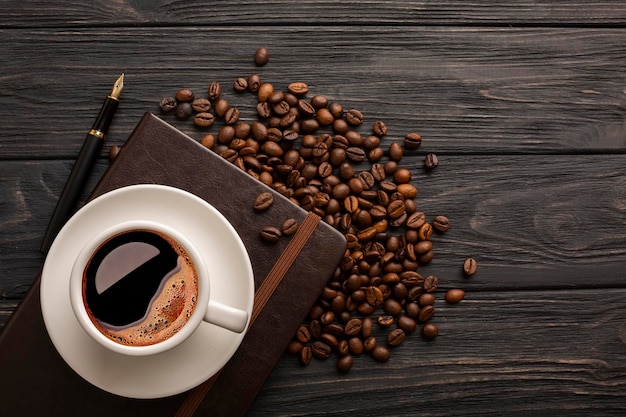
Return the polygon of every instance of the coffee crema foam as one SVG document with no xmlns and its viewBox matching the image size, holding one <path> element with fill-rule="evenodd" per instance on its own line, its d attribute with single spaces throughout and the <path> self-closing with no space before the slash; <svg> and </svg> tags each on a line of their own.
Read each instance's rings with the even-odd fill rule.
<svg viewBox="0 0 626 417">
<path fill-rule="evenodd" d="M 197 304 L 198 290 L 198 274 L 186 251 L 177 242 L 165 235 L 151 231 L 153 233 L 165 239 L 178 254 L 177 267 L 164 279 L 152 300 L 145 316 L 136 322 L 123 326 L 114 326 L 97 319 L 85 301 L 85 306 L 90 319 L 97 329 L 104 335 L 119 344 L 131 346 L 146 346 L 156 344 L 165 341 L 177 333 L 188 321 L 194 312 Z"/>
</svg>

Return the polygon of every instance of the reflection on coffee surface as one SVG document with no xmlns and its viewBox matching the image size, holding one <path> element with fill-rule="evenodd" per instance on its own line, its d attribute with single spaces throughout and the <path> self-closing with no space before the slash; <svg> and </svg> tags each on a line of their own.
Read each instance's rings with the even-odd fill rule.
<svg viewBox="0 0 626 417">
<path fill-rule="evenodd" d="M 121 344 L 140 346 L 155 344 L 168 339 L 184 326 L 194 311 L 198 294 L 198 277 L 192 261 L 184 248 L 168 236 L 157 232 L 142 230 L 133 230 L 116 235 L 101 245 L 92 256 L 83 274 L 83 298 L 90 318 L 99 331 L 111 339 Z"/>
</svg>

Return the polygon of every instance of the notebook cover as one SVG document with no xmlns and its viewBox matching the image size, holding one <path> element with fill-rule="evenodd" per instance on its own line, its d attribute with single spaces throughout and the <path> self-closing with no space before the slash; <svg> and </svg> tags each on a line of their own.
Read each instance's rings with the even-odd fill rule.
<svg viewBox="0 0 626 417">
<path fill-rule="evenodd" d="M 258 234 L 261 225 L 278 225 L 290 217 L 302 222 L 307 212 L 154 115 L 146 113 L 94 190 L 91 198 L 123 186 L 144 183 L 163 184 L 183 189 L 205 199 L 222 213 L 238 232 L 249 254 L 254 272 L 255 288 L 259 287 L 289 242 L 288 238 L 280 239 L 278 243 L 269 245 L 261 241 Z M 39 276 L 0 334 L 0 415 L 129 416 L 174 416 L 188 393 L 160 399 L 143 400 L 131 399 L 110 394 L 86 382 L 70 368 L 57 353 L 48 336 L 43 321 L 39 300 Z M 317 227 L 246 335 L 240 347 L 222 371 L 199 407 L 196 415 L 244 415 L 281 356 L 286 346 L 303 320 L 344 253 L 346 243 L 343 235 L 322 221 Z M 273 193 L 275 201 L 270 211 L 259 213 L 251 209 L 255 197 L 264 190 Z"/>
</svg>

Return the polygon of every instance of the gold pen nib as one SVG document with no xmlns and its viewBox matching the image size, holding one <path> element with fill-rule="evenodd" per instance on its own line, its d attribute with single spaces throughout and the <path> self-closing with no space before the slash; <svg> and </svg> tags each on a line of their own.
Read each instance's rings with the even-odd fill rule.
<svg viewBox="0 0 626 417">
<path fill-rule="evenodd" d="M 118 100 L 122 92 L 124 85 L 124 74 L 122 73 L 116 81 L 113 87 L 113 89 L 110 95 L 111 98 Z"/>
</svg>

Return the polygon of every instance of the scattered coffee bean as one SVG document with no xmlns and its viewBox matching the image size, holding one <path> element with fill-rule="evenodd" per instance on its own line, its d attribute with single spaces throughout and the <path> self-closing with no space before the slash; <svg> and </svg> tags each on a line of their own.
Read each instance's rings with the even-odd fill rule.
<svg viewBox="0 0 626 417">
<path fill-rule="evenodd" d="M 337 368 L 341 373 L 345 373 L 349 371 L 352 368 L 353 364 L 353 358 L 351 355 L 347 355 L 340 358 L 337 363 Z"/>
<path fill-rule="evenodd" d="M 111 161 L 115 159 L 119 153 L 121 149 L 122 148 L 118 145 L 112 145 L 109 151 L 109 160 Z"/>
<path fill-rule="evenodd" d="M 176 106 L 175 113 L 175 117 L 180 120 L 184 120 L 187 119 L 192 116 L 193 112 L 193 110 L 190 103 L 188 102 L 181 102 Z"/>
<path fill-rule="evenodd" d="M 376 346 L 371 352 L 372 357 L 377 361 L 380 362 L 387 362 L 390 358 L 390 350 L 382 346 Z"/>
<path fill-rule="evenodd" d="M 423 325 L 421 333 L 423 338 L 427 340 L 431 340 L 436 338 L 437 337 L 439 332 L 438 328 L 435 324 L 431 323 L 427 323 Z"/>
<path fill-rule="evenodd" d="M 281 228 L 282 234 L 286 236 L 290 236 L 294 234 L 295 234 L 299 227 L 298 223 L 295 219 L 291 218 L 287 220 L 286 219 Z"/>
<path fill-rule="evenodd" d="M 202 113 L 197 113 L 193 118 L 193 120 L 194 124 L 200 127 L 204 127 L 205 128 L 210 126 L 213 125 L 215 119 L 214 115 L 208 112 L 200 112 Z"/>
<path fill-rule="evenodd" d="M 287 88 L 290 93 L 295 95 L 296 96 L 301 96 L 306 94 L 309 90 L 308 86 L 306 83 L 302 82 L 294 82 L 289 84 Z"/>
<path fill-rule="evenodd" d="M 449 304 L 454 304 L 458 303 L 465 297 L 465 293 L 463 290 L 459 289 L 451 289 L 446 292 L 445 299 Z"/>
<path fill-rule="evenodd" d="M 233 82 L 233 87 L 235 91 L 239 92 L 243 92 L 247 90 L 248 88 L 248 82 L 246 78 L 242 77 L 237 77 Z"/>
<path fill-rule="evenodd" d="M 219 81 L 212 81 L 208 88 L 208 99 L 194 98 L 190 89 L 181 89 L 172 97 L 162 99 L 158 104 L 163 112 L 172 112 L 181 120 L 195 115 L 193 122 L 211 128 L 210 116 L 221 119 L 218 134 L 204 134 L 201 143 L 304 209 L 313 212 L 345 236 L 347 244 L 346 253 L 309 315 L 287 348 L 289 352 L 299 355 L 302 365 L 310 363 L 313 356 L 324 360 L 332 354 L 338 355 L 337 370 L 347 372 L 352 368 L 354 357 L 368 351 L 378 361 L 389 361 L 389 347 L 397 346 L 421 324 L 424 340 L 437 337 L 438 329 L 430 321 L 434 314 L 435 294 L 439 280 L 433 275 L 423 277 L 416 271 L 434 258 L 433 230 L 444 233 L 451 225 L 446 216 L 436 216 L 430 224 L 415 202 L 418 191 L 412 183 L 411 170 L 401 166 L 404 152 L 421 147 L 422 137 L 414 132 L 406 134 L 400 143 L 391 142 L 388 149 L 381 147 L 388 130 L 384 121 L 373 122 L 371 131 L 364 135 L 358 132 L 365 117 L 359 109 L 346 110 L 338 100 L 330 102 L 326 96 L 318 94 L 308 99 L 309 85 L 304 82 L 291 82 L 284 92 L 261 80 L 259 73 L 247 76 L 238 78 L 233 83 L 235 92 L 255 92 L 257 104 L 240 108 L 252 108 L 257 121 L 241 121 L 242 113 L 223 96 Z M 288 218 L 280 227 L 266 226 L 258 232 L 264 242 L 273 243 L 297 231 L 298 222 Z M 261 66 L 268 62 L 269 54 L 266 48 L 259 48 L 255 54 L 255 64 Z M 258 195 L 253 208 L 258 212 L 269 209 L 271 202 Z M 425 168 L 431 169 L 439 165 L 436 155 L 430 152 L 424 159 Z M 387 346 L 378 346 L 373 333 L 387 331 Z M 378 321 L 380 329 L 373 330 L 374 319 Z"/>
<path fill-rule="evenodd" d="M 405 137 L 403 142 L 405 149 L 410 150 L 418 149 L 422 142 L 422 138 L 419 134 L 415 133 L 408 133 Z"/>
<path fill-rule="evenodd" d="M 159 101 L 159 105 L 160 109 L 164 112 L 168 112 L 172 111 L 176 108 L 177 104 L 176 98 L 172 97 L 164 97 Z"/>
<path fill-rule="evenodd" d="M 391 347 L 395 347 L 400 345 L 404 340 L 406 335 L 405 334 L 403 330 L 398 328 L 391 331 L 387 336 L 387 344 Z"/>
<path fill-rule="evenodd" d="M 263 192 L 256 196 L 254 203 L 253 208 L 258 211 L 263 211 L 269 209 L 273 205 L 274 201 L 274 197 L 272 193 L 268 192 Z"/>
<path fill-rule="evenodd" d="M 478 267 L 478 265 L 477 261 L 473 258 L 467 258 L 464 262 L 463 266 L 463 270 L 466 276 L 470 276 L 474 275 L 477 271 Z"/>
<path fill-rule="evenodd" d="M 302 350 L 300 352 L 300 361 L 302 365 L 308 365 L 311 361 L 313 356 L 312 349 L 310 346 L 304 346 Z"/>
<path fill-rule="evenodd" d="M 176 97 L 177 102 L 192 102 L 194 99 L 194 93 L 189 89 L 185 88 L 177 91 L 176 94 L 175 99 Z"/>
<path fill-rule="evenodd" d="M 331 347 L 327 344 L 319 340 L 314 342 L 311 346 L 312 352 L 314 356 L 320 359 L 327 359 L 330 355 L 332 351 Z"/>
<path fill-rule="evenodd" d="M 425 156 L 424 162 L 424 166 L 428 169 L 433 169 L 435 168 L 439 165 L 439 161 L 437 156 L 433 153 L 430 153 Z"/>
<path fill-rule="evenodd" d="M 265 242 L 270 243 L 277 243 L 282 235 L 281 231 L 277 228 L 272 226 L 265 226 L 260 230 L 259 234 L 261 239 Z"/>
<path fill-rule="evenodd" d="M 213 102 L 217 101 L 221 95 L 221 84 L 215 81 L 212 81 L 209 86 L 208 89 L 208 98 Z"/>
<path fill-rule="evenodd" d="M 449 230 L 450 228 L 450 221 L 447 217 L 442 215 L 437 215 L 434 219 L 432 224 L 435 229 L 441 232 L 445 232 Z"/>
<path fill-rule="evenodd" d="M 269 61 L 269 52 L 267 48 L 263 47 L 257 49 L 255 53 L 254 58 L 255 65 L 259 66 L 263 66 L 266 65 Z"/>
<path fill-rule="evenodd" d="M 192 101 L 192 109 L 196 112 L 198 113 L 207 112 L 211 109 L 211 103 L 208 99 L 204 98 L 198 98 Z"/>
</svg>

